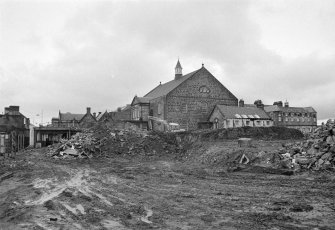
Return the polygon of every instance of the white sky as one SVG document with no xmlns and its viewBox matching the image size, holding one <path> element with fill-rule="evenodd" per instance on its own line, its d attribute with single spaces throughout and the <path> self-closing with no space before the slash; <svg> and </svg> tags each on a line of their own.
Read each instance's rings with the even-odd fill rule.
<svg viewBox="0 0 335 230">
<path fill-rule="evenodd" d="M 131 102 L 134 95 L 142 96 L 161 82 L 166 82 L 174 78 L 174 67 L 179 56 L 185 74 L 200 68 L 202 63 L 236 96 L 251 104 L 258 98 L 266 104 L 271 104 L 275 101 L 287 99 L 291 106 L 312 106 L 317 110 L 319 119 L 334 117 L 335 99 L 335 54 L 335 1 L 331 0 L 285 0 L 177 1 L 34 1 L 1 0 L 0 5 L 0 110 L 9 105 L 19 105 L 23 114 L 35 121 L 40 121 L 40 117 L 36 117 L 43 109 L 44 121 L 50 121 L 51 117 L 57 117 L 59 109 L 63 112 L 85 113 L 87 107 L 92 107 L 92 111 L 110 111 Z"/>
</svg>

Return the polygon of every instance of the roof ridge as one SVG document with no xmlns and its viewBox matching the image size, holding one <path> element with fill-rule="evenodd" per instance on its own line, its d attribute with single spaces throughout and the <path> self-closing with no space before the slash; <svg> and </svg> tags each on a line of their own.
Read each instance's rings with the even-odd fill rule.
<svg viewBox="0 0 335 230">
<path fill-rule="evenodd" d="M 149 97 L 156 98 L 165 95 L 166 95 L 171 92 L 171 91 L 177 87 L 182 83 L 191 77 L 198 72 L 201 68 L 197 70 L 196 70 L 185 75 L 178 79 L 174 79 L 167 82 L 163 84 L 161 84 L 156 87 L 146 94 L 145 93 L 144 97 L 148 97 L 148 95 L 149 95 L 159 88 L 168 88 L 166 87 L 170 85 L 168 84 L 172 84 L 175 83 L 175 85 L 171 87 L 173 89 L 169 89 L 169 87 L 166 91 L 168 92 L 163 92 L 163 94 L 158 96 L 151 96 Z"/>
</svg>

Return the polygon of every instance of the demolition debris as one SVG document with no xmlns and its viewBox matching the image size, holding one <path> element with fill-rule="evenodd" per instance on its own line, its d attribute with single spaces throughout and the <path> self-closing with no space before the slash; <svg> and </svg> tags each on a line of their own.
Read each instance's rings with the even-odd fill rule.
<svg viewBox="0 0 335 230">
<path fill-rule="evenodd" d="M 111 128 L 107 126 L 100 126 L 92 129 L 85 130 L 81 133 L 78 133 L 72 136 L 70 140 L 62 140 L 60 144 L 49 146 L 48 156 L 49 155 L 55 158 L 81 158 L 104 157 L 111 157 L 116 154 L 121 155 L 152 155 L 172 153 L 179 151 L 175 136 L 165 133 L 149 132 L 134 128 L 120 130 Z"/>
</svg>

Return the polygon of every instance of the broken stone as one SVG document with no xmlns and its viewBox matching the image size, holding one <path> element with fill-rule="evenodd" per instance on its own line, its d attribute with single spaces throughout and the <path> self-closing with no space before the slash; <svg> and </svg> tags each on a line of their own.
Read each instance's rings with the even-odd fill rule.
<svg viewBox="0 0 335 230">
<path fill-rule="evenodd" d="M 78 150 L 74 149 L 70 148 L 72 149 L 67 149 L 63 152 L 66 154 L 74 156 L 79 156 L 79 154 Z"/>
<path fill-rule="evenodd" d="M 324 154 L 321 156 L 322 161 L 323 160 L 330 158 L 332 155 L 332 153 L 330 152 L 328 152 Z"/>
<path fill-rule="evenodd" d="M 305 165 L 310 163 L 310 159 L 303 157 L 299 157 L 295 158 L 295 161 L 296 163 Z"/>
</svg>

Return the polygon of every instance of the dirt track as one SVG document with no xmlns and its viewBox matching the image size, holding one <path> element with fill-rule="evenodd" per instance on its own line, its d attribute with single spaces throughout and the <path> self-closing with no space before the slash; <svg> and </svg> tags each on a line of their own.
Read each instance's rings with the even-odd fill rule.
<svg viewBox="0 0 335 230">
<path fill-rule="evenodd" d="M 335 229 L 335 195 L 334 174 L 315 174 L 309 173 L 287 176 L 246 172 L 230 172 L 217 166 L 213 168 L 195 161 L 177 161 L 170 157 L 150 157 L 133 159 L 121 156 L 107 159 L 56 159 L 48 158 L 43 154 L 43 150 L 20 153 L 15 160 L 9 161 L 13 168 L 6 170 L 14 172 L 13 177 L 3 180 L 0 184 L 0 229 Z M 267 143 L 262 142 L 262 148 L 266 147 Z M 231 143 L 224 143 L 231 146 L 235 144 Z"/>
</svg>

